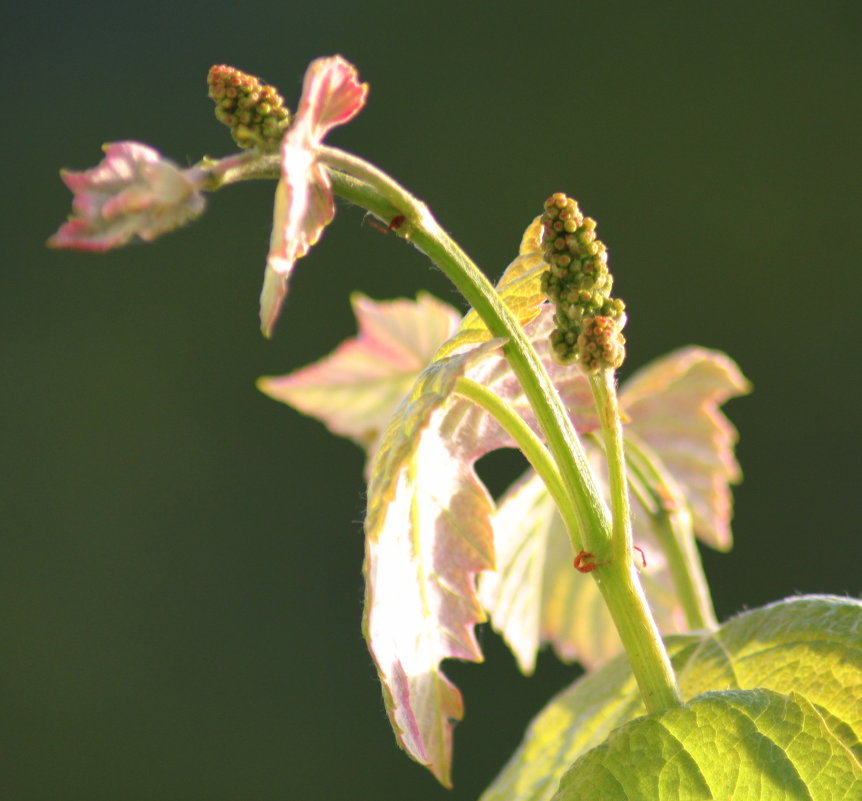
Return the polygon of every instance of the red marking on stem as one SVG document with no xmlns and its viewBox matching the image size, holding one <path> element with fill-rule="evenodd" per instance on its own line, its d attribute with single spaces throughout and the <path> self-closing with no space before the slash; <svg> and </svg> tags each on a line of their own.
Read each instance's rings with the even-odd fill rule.
<svg viewBox="0 0 862 801">
<path fill-rule="evenodd" d="M 594 570 L 598 566 L 597 563 L 586 561 L 594 558 L 593 554 L 582 550 L 574 557 L 574 568 L 582 573 L 588 573 Z"/>
<path fill-rule="evenodd" d="M 647 562 L 644 551 L 641 547 L 634 545 L 633 544 L 633 548 L 639 552 L 641 556 L 643 567 L 646 568 L 647 566 Z"/>
</svg>

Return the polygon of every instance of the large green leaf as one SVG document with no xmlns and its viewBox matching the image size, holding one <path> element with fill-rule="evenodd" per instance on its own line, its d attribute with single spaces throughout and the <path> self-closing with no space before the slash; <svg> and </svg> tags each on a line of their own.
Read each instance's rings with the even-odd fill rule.
<svg viewBox="0 0 862 801">
<path fill-rule="evenodd" d="M 669 647 L 684 699 L 691 699 L 709 692 L 733 690 L 767 690 L 783 695 L 798 693 L 816 712 L 828 730 L 827 746 L 817 739 L 818 747 L 849 754 L 857 770 L 862 758 L 862 604 L 857 600 L 826 596 L 810 596 L 789 599 L 733 618 L 709 636 L 688 635 L 669 639 Z M 546 801 L 552 797 L 563 774 L 578 758 L 605 742 L 612 730 L 645 713 L 625 658 L 621 656 L 574 683 L 552 700 L 532 722 L 519 749 L 482 797 L 482 801 Z M 652 744 L 628 753 L 629 770 L 637 772 L 643 760 L 643 770 L 649 773 Z M 601 791 L 587 797 L 643 799 L 679 798 L 708 799 L 714 796 L 606 795 Z M 809 712 L 792 712 L 809 719 Z M 837 793 L 818 797 L 843 798 Z M 793 701 L 802 710 L 806 703 Z"/>
<path fill-rule="evenodd" d="M 578 801 L 600 797 L 604 801 L 689 801 L 729 799 L 736 801 L 854 801 L 862 796 L 862 767 L 816 707 L 799 693 L 780 694 L 769 690 L 711 692 L 698 696 L 685 705 L 635 720 L 614 731 L 605 743 L 583 755 L 563 777 L 553 801 Z"/>
</svg>

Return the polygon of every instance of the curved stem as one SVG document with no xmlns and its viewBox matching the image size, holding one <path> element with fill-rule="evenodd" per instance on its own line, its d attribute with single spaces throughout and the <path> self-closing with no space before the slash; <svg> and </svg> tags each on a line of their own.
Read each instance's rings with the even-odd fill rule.
<svg viewBox="0 0 862 801">
<path fill-rule="evenodd" d="M 610 521 L 607 508 L 595 484 L 581 444 L 550 378 L 518 321 L 485 276 L 439 225 L 425 205 L 417 200 L 386 174 L 355 156 L 329 147 L 322 147 L 319 152 L 321 159 L 336 171 L 330 172 L 335 192 L 376 214 L 387 207 L 406 218 L 396 231 L 429 257 L 451 281 L 480 316 L 494 337 L 505 338 L 504 352 L 532 407 L 564 482 L 577 510 L 584 547 L 600 556 L 606 554 L 610 537 Z M 375 204 L 363 203 L 375 190 L 379 190 Z M 344 181 L 347 172 L 359 181 Z"/>
<path fill-rule="evenodd" d="M 582 543 L 570 532 L 575 550 L 586 549 L 608 564 L 593 573 L 616 625 L 648 709 L 655 711 L 682 703 L 670 662 L 629 558 L 619 558 L 630 551 L 630 537 L 613 537 L 608 509 L 599 492 L 581 444 L 552 381 L 519 322 L 486 277 L 439 225 L 426 206 L 382 171 L 355 156 L 332 148 L 320 147 L 317 157 L 330 168 L 334 192 L 379 216 L 385 222 L 404 216 L 396 231 L 421 251 L 448 277 L 482 319 L 492 336 L 506 339 L 503 350 L 533 410 L 577 516 Z M 614 494 L 618 520 L 615 526 L 625 533 L 628 525 L 627 494 L 623 487 Z M 613 392 L 614 410 L 610 423 L 617 431 L 617 458 L 623 463 L 618 411 Z"/>
</svg>

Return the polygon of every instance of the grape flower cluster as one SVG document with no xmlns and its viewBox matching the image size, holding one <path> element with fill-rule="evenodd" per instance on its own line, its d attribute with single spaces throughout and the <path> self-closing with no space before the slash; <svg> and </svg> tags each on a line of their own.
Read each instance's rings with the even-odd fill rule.
<svg viewBox="0 0 862 801">
<path fill-rule="evenodd" d="M 565 364 L 578 362 L 587 373 L 593 375 L 603 369 L 620 367 L 625 357 L 625 339 L 621 332 L 626 320 L 624 301 L 610 297 L 613 279 L 608 270 L 607 248 L 596 236 L 596 221 L 582 214 L 576 201 L 561 193 L 555 193 L 545 203 L 542 218 L 542 249 L 548 269 L 542 276 L 542 290 L 556 306 L 554 318 L 555 326 L 550 339 L 552 356 L 559 362 Z"/>
<path fill-rule="evenodd" d="M 284 106 L 284 100 L 274 87 L 263 83 L 256 77 L 228 65 L 216 65 L 211 68 L 208 75 L 209 96 L 215 103 L 215 117 L 228 127 L 235 142 L 241 148 L 257 147 L 266 151 L 275 151 L 291 121 L 290 111 Z"/>
</svg>

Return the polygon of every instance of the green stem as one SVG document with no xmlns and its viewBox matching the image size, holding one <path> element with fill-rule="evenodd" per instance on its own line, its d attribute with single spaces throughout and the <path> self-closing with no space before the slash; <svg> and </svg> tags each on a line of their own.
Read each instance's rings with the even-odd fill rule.
<svg viewBox="0 0 862 801">
<path fill-rule="evenodd" d="M 599 415 L 606 453 L 613 520 L 610 563 L 595 571 L 597 581 L 631 663 L 648 711 L 653 712 L 681 704 L 681 696 L 669 657 L 664 647 L 659 630 L 650 611 L 632 560 L 632 542 L 622 425 L 613 369 L 605 369 L 589 379 Z"/>
<path fill-rule="evenodd" d="M 624 644 L 648 710 L 655 711 L 681 703 L 670 664 L 630 561 L 611 557 L 612 530 L 608 510 L 594 481 L 586 456 L 557 391 L 519 322 L 486 277 L 439 225 L 426 206 L 382 171 L 355 156 L 333 148 L 318 147 L 318 159 L 328 167 L 334 192 L 370 212 L 389 225 L 399 216 L 405 218 L 394 230 L 425 254 L 447 276 L 484 321 L 492 336 L 505 339 L 504 352 L 530 403 L 556 466 L 568 499 L 560 508 L 573 510 L 579 525 L 570 530 L 575 550 L 586 549 L 606 564 L 594 574 Z M 196 168 L 208 171 L 212 190 L 238 180 L 271 176 L 275 163 L 271 156 L 239 156 L 219 162 L 203 163 Z M 583 542 L 578 542 L 574 532 L 579 529 Z"/>
<path fill-rule="evenodd" d="M 486 387 L 472 380 L 462 377 L 456 381 L 455 392 L 479 406 L 491 415 L 514 441 L 546 486 L 558 509 L 572 541 L 577 543 L 576 550 L 581 551 L 578 514 L 554 461 L 542 442 L 512 406 Z"/>
<path fill-rule="evenodd" d="M 532 407 L 564 482 L 578 512 L 584 547 L 600 556 L 606 554 L 610 532 L 610 522 L 607 508 L 595 484 L 582 446 L 550 378 L 517 319 L 484 275 L 439 225 L 425 205 L 417 200 L 386 174 L 361 159 L 333 148 L 323 147 L 319 151 L 321 159 L 332 169 L 333 187 L 338 194 L 378 215 L 385 223 L 387 211 L 395 211 L 390 220 L 400 213 L 405 219 L 396 231 L 429 257 L 453 283 L 489 328 L 492 336 L 506 339 L 504 352 Z M 375 190 L 378 196 L 373 203 L 366 203 Z M 346 173 L 358 180 L 344 180 Z"/>
<path fill-rule="evenodd" d="M 621 639 L 648 712 L 655 712 L 681 705 L 682 700 L 673 669 L 639 581 L 636 570 L 632 563 L 614 561 L 596 569 L 593 573 Z"/>
<path fill-rule="evenodd" d="M 280 158 L 278 154 L 265 154 L 253 151 L 241 152 L 216 160 L 206 157 L 188 171 L 201 175 L 205 188 L 209 191 L 216 191 L 225 186 L 245 180 L 276 179 L 281 175 Z"/>
<path fill-rule="evenodd" d="M 690 629 L 715 629 L 718 625 L 707 580 L 705 576 L 693 533 L 691 514 L 682 491 L 661 463 L 660 459 L 634 437 L 626 438 L 626 457 L 629 471 L 633 478 L 633 488 L 649 515 L 660 546 L 666 558 L 676 592 Z"/>
<path fill-rule="evenodd" d="M 621 420 L 616 390 L 614 382 L 614 370 L 606 368 L 590 378 L 590 384 L 598 412 L 605 448 L 608 471 L 612 518 L 611 559 L 624 564 L 630 564 L 632 560 L 632 549 L 629 505 Z"/>
</svg>

